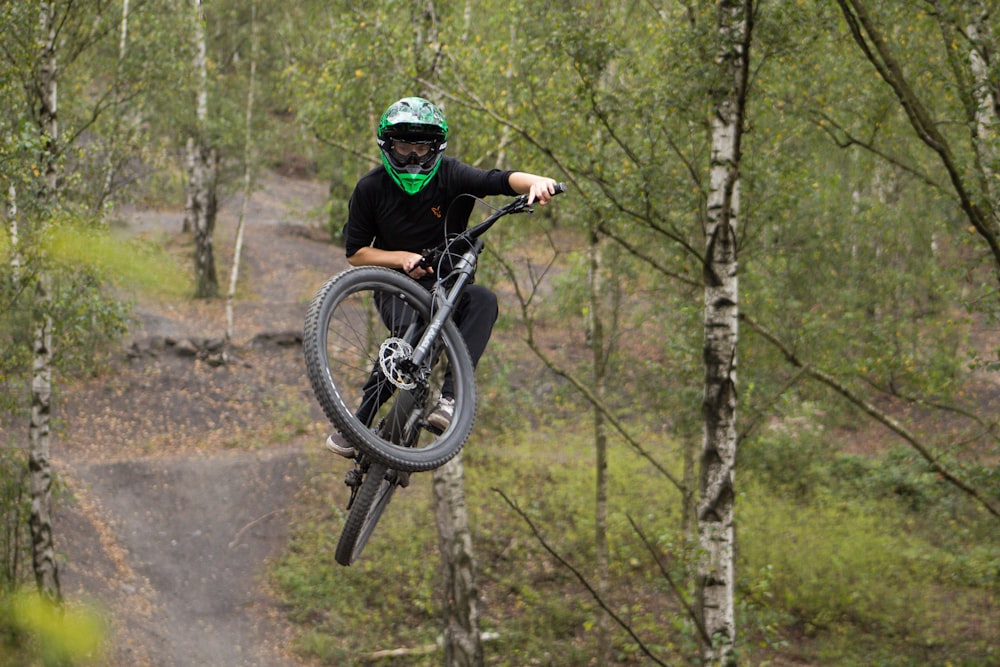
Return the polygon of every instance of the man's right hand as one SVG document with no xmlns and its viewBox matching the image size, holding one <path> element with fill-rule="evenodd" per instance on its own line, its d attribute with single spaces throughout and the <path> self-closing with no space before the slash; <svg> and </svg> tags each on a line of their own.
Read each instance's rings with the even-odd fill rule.
<svg viewBox="0 0 1000 667">
<path fill-rule="evenodd" d="M 425 268 L 422 264 L 423 260 L 423 254 L 403 252 L 404 257 L 403 262 L 401 267 L 406 274 L 411 277 L 418 280 L 424 276 L 433 273 L 433 269 L 429 267 Z"/>
</svg>

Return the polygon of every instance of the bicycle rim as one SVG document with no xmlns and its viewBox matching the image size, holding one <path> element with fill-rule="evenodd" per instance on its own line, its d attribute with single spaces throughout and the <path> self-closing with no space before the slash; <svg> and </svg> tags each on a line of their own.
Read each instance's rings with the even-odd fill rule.
<svg viewBox="0 0 1000 667">
<path fill-rule="evenodd" d="M 333 277 L 316 293 L 307 312 L 303 345 L 308 376 L 318 400 L 331 422 L 365 454 L 393 469 L 414 473 L 438 468 L 458 453 L 470 434 L 474 422 L 476 397 L 472 362 L 454 322 L 447 322 L 441 332 L 438 360 L 425 384 L 409 387 L 401 369 L 410 348 L 417 343 L 422 324 L 431 317 L 431 295 L 420 285 L 395 271 L 376 267 L 359 267 Z M 442 434 L 434 434 L 421 427 L 430 404 L 437 399 L 449 371 L 454 385 L 455 413 L 450 426 Z M 412 408 L 401 407 L 399 401 L 407 402 Z"/>
<path fill-rule="evenodd" d="M 335 561 L 344 566 L 349 566 L 360 556 L 397 487 L 394 473 L 388 470 L 385 465 L 378 463 L 371 463 L 349 513 L 335 552 Z"/>
</svg>

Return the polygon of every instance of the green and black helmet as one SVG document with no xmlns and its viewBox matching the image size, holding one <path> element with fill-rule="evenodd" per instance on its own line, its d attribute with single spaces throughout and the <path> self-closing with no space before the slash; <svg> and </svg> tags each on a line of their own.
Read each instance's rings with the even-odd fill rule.
<svg viewBox="0 0 1000 667">
<path fill-rule="evenodd" d="M 382 153 L 382 160 L 385 168 L 395 182 L 407 193 L 415 194 L 424 188 L 440 167 L 441 156 L 447 145 L 448 127 L 442 111 L 429 101 L 418 97 L 407 97 L 392 104 L 381 117 L 377 133 L 377 141 Z"/>
</svg>

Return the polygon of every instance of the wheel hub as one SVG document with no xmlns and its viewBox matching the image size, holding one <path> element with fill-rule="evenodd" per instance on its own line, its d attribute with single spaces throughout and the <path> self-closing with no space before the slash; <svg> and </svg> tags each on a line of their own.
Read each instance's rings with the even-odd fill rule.
<svg viewBox="0 0 1000 667">
<path fill-rule="evenodd" d="M 412 355 L 413 349 L 411 345 L 403 339 L 393 337 L 385 340 L 380 347 L 379 356 L 379 364 L 384 375 L 393 385 L 400 389 L 409 390 L 416 386 L 416 382 L 406 367 Z"/>
</svg>

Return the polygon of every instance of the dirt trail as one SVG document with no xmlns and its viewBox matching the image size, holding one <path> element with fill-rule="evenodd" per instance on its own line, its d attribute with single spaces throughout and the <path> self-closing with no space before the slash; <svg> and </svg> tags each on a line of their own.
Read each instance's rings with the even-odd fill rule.
<svg viewBox="0 0 1000 667">
<path fill-rule="evenodd" d="M 216 368 L 182 342 L 223 336 L 224 300 L 165 306 L 153 303 L 136 304 L 141 322 L 115 357 L 113 371 L 69 389 L 60 399 L 52 444 L 53 467 L 72 492 L 72 498 L 58 501 L 55 531 L 57 549 L 64 553 L 60 579 L 67 600 L 96 602 L 106 613 L 111 635 L 108 666 L 203 667 L 281 667 L 301 665 L 287 649 L 289 633 L 264 575 L 266 565 L 285 545 L 293 498 L 308 470 L 308 456 L 317 449 L 324 426 L 305 380 L 297 339 L 306 303 L 325 276 L 346 266 L 341 254 L 315 229 L 324 191 L 319 184 L 272 176 L 254 196 L 248 214 L 240 297 L 236 309 L 236 345 L 233 363 Z M 216 240 L 220 282 L 227 283 L 239 200 L 223 203 Z M 181 214 L 139 212 L 125 215 L 125 231 L 136 234 L 174 234 L 180 230 Z M 294 427 L 273 424 L 284 415 Z"/>
</svg>

